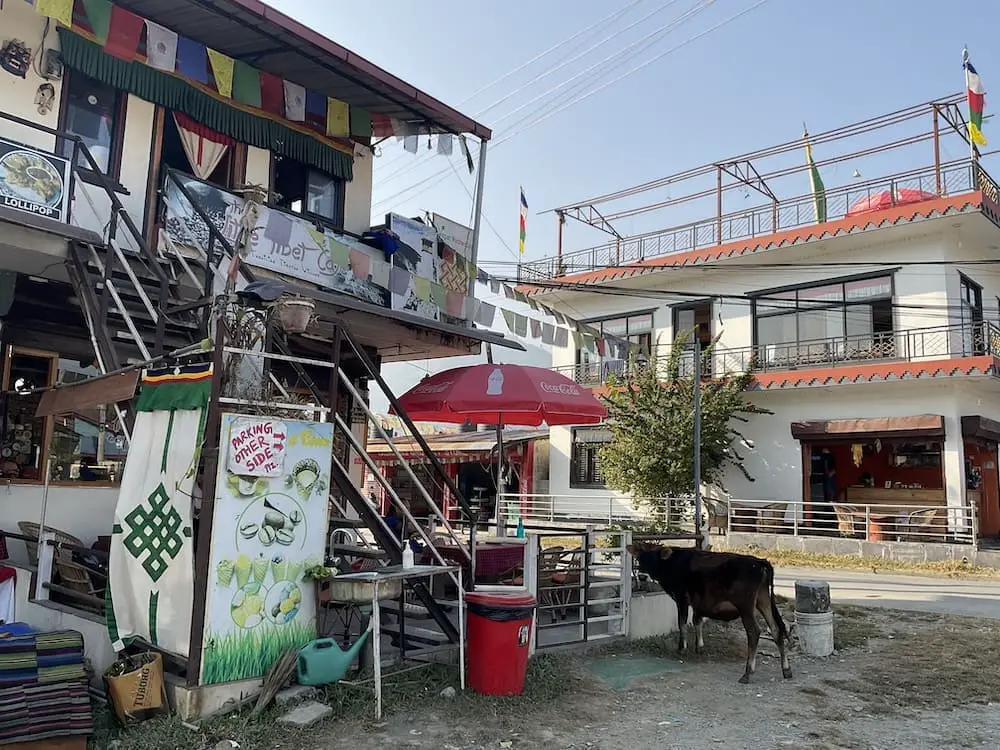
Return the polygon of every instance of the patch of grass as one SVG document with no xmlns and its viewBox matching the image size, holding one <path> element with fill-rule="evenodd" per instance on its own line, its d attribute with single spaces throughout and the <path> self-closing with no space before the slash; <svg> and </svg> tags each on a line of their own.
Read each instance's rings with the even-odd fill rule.
<svg viewBox="0 0 1000 750">
<path fill-rule="evenodd" d="M 320 737 L 330 737 L 332 722 L 363 724 L 374 721 L 374 695 L 370 684 L 357 687 L 339 684 L 330 685 L 316 698 L 334 709 L 330 719 L 303 732 L 275 724 L 275 719 L 287 709 L 270 708 L 256 720 L 250 722 L 245 711 L 202 722 L 196 732 L 185 726 L 175 717 L 165 717 L 122 729 L 105 708 L 95 708 L 95 732 L 88 747 L 94 750 L 106 750 L 111 741 L 118 739 L 123 750 L 175 750 L 208 747 L 223 739 L 234 739 L 244 748 L 281 748 L 285 750 L 316 750 Z M 441 697 L 441 691 L 450 686 L 459 689 L 459 677 L 456 667 L 433 665 L 395 675 L 383 675 L 383 711 L 386 719 L 407 711 L 447 714 L 451 721 L 488 732 L 521 728 L 525 718 L 587 688 L 577 671 L 575 657 L 561 654 L 541 654 L 529 661 L 524 693 L 520 696 L 505 698 L 478 695 L 467 689 L 450 699 Z"/>
<path fill-rule="evenodd" d="M 1000 639 L 1000 626 L 997 622 L 957 617 L 940 617 L 934 626 L 899 631 L 870 655 L 864 667 L 852 680 L 827 681 L 833 686 L 853 693 L 865 700 L 871 713 L 894 713 L 903 709 L 928 708 L 943 710 L 974 704 L 1000 701 L 1000 650 L 996 645 Z"/>
<path fill-rule="evenodd" d="M 775 566 L 852 570 L 882 573 L 915 574 L 937 577 L 960 578 L 1000 578 L 1000 569 L 990 568 L 971 564 L 962 560 L 955 560 L 935 562 L 910 562 L 860 557 L 813 553 L 791 550 L 763 549 L 756 547 L 733 548 L 726 551 L 749 554 L 768 559 Z"/>
<path fill-rule="evenodd" d="M 292 623 L 280 626 L 263 625 L 252 630 L 220 636 L 210 636 L 210 647 L 204 650 L 203 684 L 210 684 L 256 678 L 265 674 L 270 666 L 287 650 L 298 650 L 316 637 L 315 627 Z"/>
<path fill-rule="evenodd" d="M 878 629 L 869 616 L 867 611 L 862 608 L 849 605 L 833 605 L 835 615 L 834 628 L 834 647 L 836 651 L 840 651 L 865 645 L 868 641 L 878 633 Z"/>
</svg>

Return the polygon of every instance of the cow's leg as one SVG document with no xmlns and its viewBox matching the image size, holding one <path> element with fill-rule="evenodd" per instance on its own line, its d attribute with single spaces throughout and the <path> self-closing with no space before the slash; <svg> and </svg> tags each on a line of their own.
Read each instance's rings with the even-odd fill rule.
<svg viewBox="0 0 1000 750">
<path fill-rule="evenodd" d="M 696 653 L 700 654 L 704 653 L 705 647 L 703 633 L 704 618 L 696 612 L 693 617 L 693 621 L 696 637 Z"/>
<path fill-rule="evenodd" d="M 757 609 L 762 615 L 778 647 L 781 660 L 782 673 L 784 678 L 791 678 L 792 674 L 787 649 L 787 630 L 774 601 L 767 591 L 762 591 L 757 597 Z"/>
<path fill-rule="evenodd" d="M 748 607 L 741 612 L 741 617 L 747 636 L 747 641 L 748 647 L 745 674 L 740 678 L 739 682 L 745 684 L 749 683 L 751 675 L 756 671 L 757 650 L 761 631 L 755 617 L 755 612 L 754 607 Z"/>
<path fill-rule="evenodd" d="M 686 628 L 689 615 L 689 604 L 686 598 L 682 597 L 676 601 L 677 608 L 678 626 L 679 635 L 678 638 L 678 653 L 681 654 L 685 652 L 687 648 L 686 632 Z"/>
</svg>

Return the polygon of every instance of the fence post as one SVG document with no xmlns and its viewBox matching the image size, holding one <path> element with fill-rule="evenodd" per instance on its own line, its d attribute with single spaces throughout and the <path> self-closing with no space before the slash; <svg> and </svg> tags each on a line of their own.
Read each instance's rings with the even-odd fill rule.
<svg viewBox="0 0 1000 750">
<path fill-rule="evenodd" d="M 802 504 L 798 503 L 793 503 L 793 536 L 798 537 L 798 522 L 799 510 Z"/>
<path fill-rule="evenodd" d="M 526 592 L 531 594 L 538 599 L 539 595 L 538 591 L 537 566 L 540 543 L 540 535 L 532 532 L 527 534 L 526 542 L 524 546 L 524 556 L 523 581 Z M 538 634 L 537 626 L 538 620 L 537 607 L 532 614 L 532 636 L 529 642 L 529 657 L 534 655 L 537 648 Z"/>
<path fill-rule="evenodd" d="M 613 514 L 614 498 L 609 495 L 608 502 L 608 526 L 612 525 L 614 522 L 613 518 Z"/>
<path fill-rule="evenodd" d="M 870 536 L 871 531 L 870 518 L 871 505 L 865 505 L 865 537 L 866 541 L 871 541 Z"/>
<path fill-rule="evenodd" d="M 632 594 L 632 556 L 627 552 L 627 548 L 632 542 L 632 531 L 623 531 L 621 537 L 621 551 L 620 555 L 621 565 L 621 609 L 622 613 L 621 628 L 621 635 L 628 637 L 630 630 L 630 606 Z"/>
</svg>

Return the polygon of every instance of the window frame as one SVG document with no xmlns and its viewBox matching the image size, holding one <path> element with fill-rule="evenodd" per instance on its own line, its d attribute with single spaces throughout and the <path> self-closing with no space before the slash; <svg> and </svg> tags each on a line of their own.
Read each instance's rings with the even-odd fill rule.
<svg viewBox="0 0 1000 750">
<path fill-rule="evenodd" d="M 606 489 L 606 483 L 602 472 L 596 468 L 594 459 L 590 456 L 608 441 L 600 442 L 589 441 L 583 442 L 578 440 L 577 436 L 580 431 L 585 430 L 606 429 L 599 425 L 584 427 L 575 427 L 571 429 L 570 471 L 569 480 L 569 486 L 573 489 Z M 585 482 L 576 480 L 581 451 L 586 455 L 587 466 Z M 596 476 L 600 471 L 600 477 Z"/>
<path fill-rule="evenodd" d="M 794 315 L 796 332 L 794 341 L 777 343 L 799 345 L 816 339 L 801 339 L 798 316 L 800 312 L 811 312 L 838 309 L 842 312 L 842 320 L 844 335 L 839 338 L 847 340 L 847 312 L 853 307 L 888 300 L 893 307 L 895 298 L 895 274 L 900 268 L 896 267 L 875 272 L 841 277 L 756 291 L 748 294 L 750 300 L 752 345 L 755 349 L 761 346 L 758 331 L 758 324 L 761 319 Z M 883 278 L 889 278 L 889 291 L 887 295 L 851 302 L 846 299 L 845 287 L 851 283 Z M 842 287 L 841 301 L 801 307 L 799 296 L 801 291 L 837 285 Z M 770 302 L 767 298 L 793 293 L 795 297 L 788 300 L 791 304 L 786 309 L 760 313 L 759 304 Z"/>
<path fill-rule="evenodd" d="M 609 334 L 626 341 L 637 344 L 640 342 L 633 342 L 632 337 L 648 336 L 650 354 L 652 352 L 656 322 L 655 318 L 657 307 L 620 314 L 606 316 L 599 318 L 580 322 L 596 328 L 603 334 L 603 323 L 625 320 L 625 331 L 620 334 Z M 581 367 L 587 365 L 600 365 L 607 358 L 594 351 L 591 361 L 584 363 L 582 353 L 590 351 L 585 348 L 577 348 L 575 355 L 576 366 Z M 647 315 L 651 316 L 650 326 L 641 330 L 634 334 L 630 332 L 629 323 L 633 318 L 638 318 Z"/>
<path fill-rule="evenodd" d="M 108 160 L 108 169 L 105 175 L 108 179 L 120 185 L 120 181 L 127 110 L 128 92 L 108 86 L 115 91 L 116 99 L 112 137 Z M 67 68 L 60 89 L 60 100 L 58 116 L 58 130 L 62 133 L 71 133 L 67 128 L 67 119 L 70 101 L 70 93 L 74 78 L 82 78 L 100 85 L 106 85 L 77 71 Z M 80 166 L 71 159 L 72 170 L 84 181 L 99 184 L 97 174 L 88 166 Z M 69 159 L 73 154 L 66 155 L 64 151 L 70 148 L 71 140 L 57 137 L 56 152 Z"/>
<path fill-rule="evenodd" d="M 293 161 L 305 168 L 305 182 L 303 186 L 304 197 L 303 202 L 304 207 L 308 205 L 309 176 L 312 171 L 327 176 L 339 186 L 337 218 L 330 218 L 310 211 L 306 209 L 301 212 L 296 212 L 273 201 L 268 202 L 268 207 L 299 217 L 340 233 L 345 231 L 347 180 L 341 179 L 320 170 L 310 164 L 291 159 L 288 157 L 277 155 L 272 150 L 269 154 L 269 172 L 270 192 L 272 196 L 276 191 L 276 181 L 279 162 L 285 160 Z"/>
</svg>

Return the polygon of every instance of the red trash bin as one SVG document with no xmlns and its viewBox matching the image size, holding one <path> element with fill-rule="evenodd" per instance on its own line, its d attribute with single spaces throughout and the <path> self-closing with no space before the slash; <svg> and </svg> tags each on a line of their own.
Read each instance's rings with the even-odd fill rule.
<svg viewBox="0 0 1000 750">
<path fill-rule="evenodd" d="M 475 592 L 466 595 L 467 617 L 468 676 L 470 687 L 479 694 L 505 696 L 519 695 L 523 690 L 528 660 L 532 621 L 537 599 L 532 594 Z"/>
</svg>

